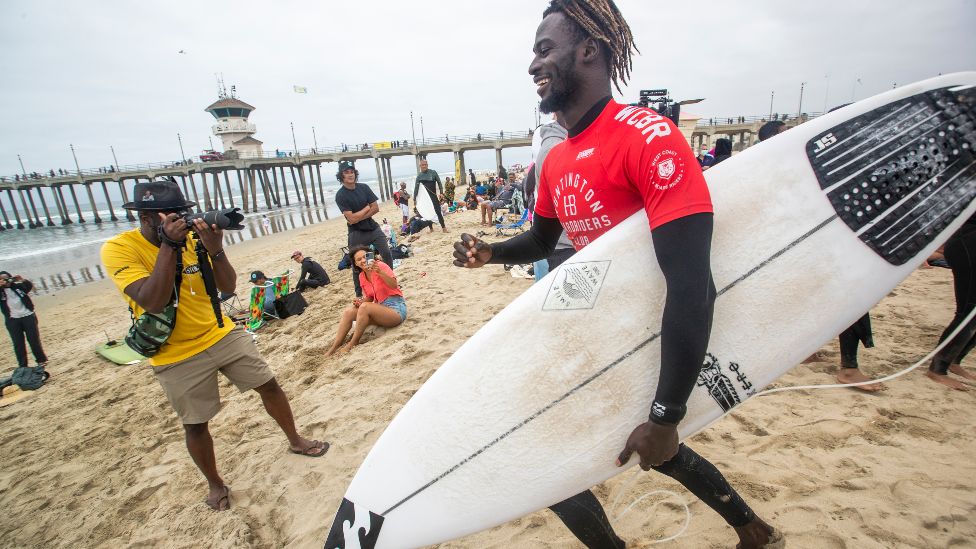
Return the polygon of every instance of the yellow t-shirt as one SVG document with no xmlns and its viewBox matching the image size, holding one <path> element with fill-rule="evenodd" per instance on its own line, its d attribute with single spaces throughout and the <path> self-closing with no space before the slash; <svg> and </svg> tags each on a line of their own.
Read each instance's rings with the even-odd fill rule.
<svg viewBox="0 0 976 549">
<path fill-rule="evenodd" d="M 153 366 L 163 366 L 189 358 L 212 346 L 233 329 L 233 321 L 222 313 L 224 328 L 218 327 L 211 302 L 206 292 L 195 251 L 192 235 L 187 236 L 187 245 L 183 251 L 183 262 L 184 266 L 175 329 L 167 341 L 150 361 Z M 124 289 L 134 282 L 149 277 L 155 265 L 159 249 L 147 240 L 137 228 L 117 235 L 104 244 L 101 251 L 102 260 L 110 276 L 137 317 L 145 311 L 125 293 Z"/>
</svg>

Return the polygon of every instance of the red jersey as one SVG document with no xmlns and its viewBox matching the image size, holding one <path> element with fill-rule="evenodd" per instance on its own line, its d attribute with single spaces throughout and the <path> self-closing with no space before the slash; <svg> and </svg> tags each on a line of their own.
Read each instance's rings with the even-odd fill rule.
<svg viewBox="0 0 976 549">
<path fill-rule="evenodd" d="M 675 125 L 668 119 L 647 108 L 623 105 L 611 100 L 596 119 L 583 132 L 555 146 L 546 157 L 542 167 L 535 212 L 543 217 L 558 218 L 576 249 L 581 249 L 643 207 L 652 229 L 678 218 L 693 214 L 712 212 L 712 204 L 702 171 L 688 143 Z"/>
</svg>

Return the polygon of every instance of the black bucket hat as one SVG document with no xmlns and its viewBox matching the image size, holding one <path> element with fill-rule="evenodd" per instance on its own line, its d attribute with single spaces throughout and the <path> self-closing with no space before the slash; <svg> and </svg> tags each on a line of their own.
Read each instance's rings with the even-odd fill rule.
<svg viewBox="0 0 976 549">
<path fill-rule="evenodd" d="M 132 210 L 175 211 L 190 209 L 197 206 L 197 203 L 186 200 L 177 183 L 172 179 L 163 179 L 154 181 L 137 183 L 134 188 L 134 201 L 123 204 L 123 209 Z"/>
</svg>

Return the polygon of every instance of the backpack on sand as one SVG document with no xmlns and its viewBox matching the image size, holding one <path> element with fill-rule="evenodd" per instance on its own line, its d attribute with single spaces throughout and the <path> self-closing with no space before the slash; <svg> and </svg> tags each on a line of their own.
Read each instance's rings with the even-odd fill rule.
<svg viewBox="0 0 976 549">
<path fill-rule="evenodd" d="M 14 370 L 11 378 L 11 382 L 17 385 L 23 390 L 35 390 L 41 387 L 50 376 L 45 370 L 43 365 L 38 365 L 34 367 L 19 367 Z"/>
</svg>

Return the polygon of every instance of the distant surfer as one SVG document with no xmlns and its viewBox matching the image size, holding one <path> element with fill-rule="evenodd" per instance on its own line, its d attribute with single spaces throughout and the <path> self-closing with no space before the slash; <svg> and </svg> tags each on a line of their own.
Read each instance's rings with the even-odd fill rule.
<svg viewBox="0 0 976 549">
<path fill-rule="evenodd" d="M 426 158 L 421 158 L 419 165 L 419 172 L 416 178 L 414 192 L 415 207 L 419 198 L 419 189 L 421 184 L 426 191 L 436 212 L 437 220 L 442 228 L 443 232 L 447 232 L 443 216 L 440 210 L 438 196 L 443 193 L 443 188 L 438 173 L 434 170 L 429 168 L 428 162 Z"/>
<path fill-rule="evenodd" d="M 568 129 L 568 139 L 553 148 L 540 171 L 534 222 L 531 230 L 506 241 L 490 245 L 465 232 L 454 246 L 455 266 L 477 268 L 489 263 L 528 263 L 550 256 L 564 227 L 577 251 L 642 208 L 647 212 L 656 256 L 667 285 L 667 297 L 662 319 L 660 376 L 655 397 L 649 408 L 649 420 L 635 427 L 616 460 L 621 467 L 637 452 L 642 470 L 655 469 L 677 480 L 717 512 L 736 530 L 743 548 L 766 547 L 780 536 L 751 510 L 712 464 L 678 441 L 677 426 L 686 413 L 686 404 L 704 362 L 716 293 L 710 270 L 712 205 L 701 169 L 684 137 L 673 123 L 651 110 L 617 103 L 611 98 L 611 81 L 618 87 L 629 78 L 632 51 L 636 51 L 630 29 L 612 0 L 551 0 L 537 30 L 529 72 L 538 87 L 541 111 L 557 114 Z M 598 500 L 589 490 L 550 507 L 579 540 L 591 548 L 619 548 L 626 544 L 615 534 Z"/>
</svg>

